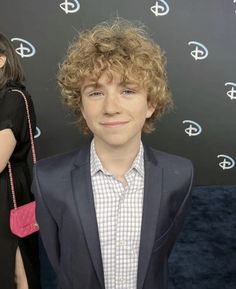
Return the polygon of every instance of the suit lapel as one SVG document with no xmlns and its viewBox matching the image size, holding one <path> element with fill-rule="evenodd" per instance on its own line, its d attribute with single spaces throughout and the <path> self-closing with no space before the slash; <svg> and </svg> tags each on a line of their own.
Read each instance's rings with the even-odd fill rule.
<svg viewBox="0 0 236 289">
<path fill-rule="evenodd" d="M 150 148 L 145 148 L 145 178 L 144 191 L 143 212 L 141 232 L 140 245 L 139 255 L 138 270 L 137 285 L 137 289 L 142 289 L 147 270 L 152 251 L 157 226 L 159 210 L 161 200 L 162 188 L 162 168 L 158 164 L 153 154 L 149 149 Z"/>
<path fill-rule="evenodd" d="M 100 283 L 102 288 L 105 288 L 104 282 L 104 278 L 101 253 L 97 222 L 96 217 L 94 202 L 91 180 L 90 169 L 90 151 L 89 146 L 84 149 L 80 151 L 79 155 L 76 162 L 77 166 L 72 172 L 72 183 L 75 202 L 77 207 L 83 229 L 90 253 L 91 258 Z"/>
</svg>

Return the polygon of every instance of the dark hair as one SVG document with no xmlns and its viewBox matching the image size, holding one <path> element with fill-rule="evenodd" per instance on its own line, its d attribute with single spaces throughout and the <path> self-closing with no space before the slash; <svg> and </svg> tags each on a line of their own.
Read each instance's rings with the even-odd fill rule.
<svg viewBox="0 0 236 289">
<path fill-rule="evenodd" d="M 5 85 L 8 80 L 14 81 L 22 85 L 24 81 L 24 77 L 22 67 L 17 54 L 12 44 L 4 34 L 0 33 L 0 55 L 5 55 L 6 57 L 6 61 L 5 65 L 1 68 L 0 69 L 0 89 Z"/>
</svg>

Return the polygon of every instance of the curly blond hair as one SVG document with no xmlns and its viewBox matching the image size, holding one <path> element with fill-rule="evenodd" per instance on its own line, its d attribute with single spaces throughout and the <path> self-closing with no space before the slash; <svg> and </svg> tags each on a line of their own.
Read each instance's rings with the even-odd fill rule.
<svg viewBox="0 0 236 289">
<path fill-rule="evenodd" d="M 144 124 L 143 131 L 147 133 L 151 132 L 154 128 L 154 121 L 158 118 L 168 109 L 172 107 L 172 99 L 168 87 L 165 66 L 166 61 L 163 53 L 160 48 L 149 36 L 142 25 L 135 25 L 124 19 L 117 18 L 111 22 L 104 22 L 95 26 L 94 28 L 81 32 L 68 49 L 67 54 L 62 64 L 59 65 L 58 80 L 64 102 L 77 116 L 79 126 L 84 133 L 90 132 L 81 112 L 82 101 L 81 103 L 81 87 L 86 78 L 94 78 L 98 80 L 105 71 L 112 71 L 117 72 L 125 79 L 133 80 L 141 84 L 147 89 L 148 101 L 155 109 L 153 114 Z"/>
</svg>

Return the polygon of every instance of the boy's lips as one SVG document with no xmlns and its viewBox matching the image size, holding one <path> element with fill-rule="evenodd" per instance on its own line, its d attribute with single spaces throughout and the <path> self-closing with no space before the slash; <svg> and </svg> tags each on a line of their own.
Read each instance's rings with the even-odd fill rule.
<svg viewBox="0 0 236 289">
<path fill-rule="evenodd" d="M 116 127 L 124 125 L 128 123 L 130 121 L 110 121 L 108 122 L 101 122 L 101 126 L 102 125 L 106 127 Z"/>
</svg>

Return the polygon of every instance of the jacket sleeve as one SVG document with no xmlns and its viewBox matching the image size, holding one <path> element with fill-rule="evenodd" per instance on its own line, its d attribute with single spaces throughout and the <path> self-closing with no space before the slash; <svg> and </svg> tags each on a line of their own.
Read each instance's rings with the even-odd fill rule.
<svg viewBox="0 0 236 289">
<path fill-rule="evenodd" d="M 183 228 L 186 217 L 190 210 L 191 202 L 191 193 L 193 182 L 193 167 L 191 163 L 191 174 L 190 176 L 188 189 L 185 196 L 178 209 L 173 221 L 172 234 L 173 237 L 170 239 L 172 240 L 169 245 L 169 254 L 170 252 L 172 247 L 178 237 L 178 236 Z"/>
<path fill-rule="evenodd" d="M 193 181 L 193 167 L 191 167 L 191 174 L 190 181 L 189 185 L 188 190 L 184 199 L 176 214 L 174 221 L 174 222 L 176 233 L 180 233 L 179 232 L 182 228 L 187 214 L 190 208 L 191 202 L 191 193 Z"/>
<path fill-rule="evenodd" d="M 36 203 L 36 218 L 39 225 L 39 229 L 40 235 L 42 240 L 49 259 L 55 272 L 57 273 L 59 269 L 60 251 L 60 245 L 58 235 L 58 227 L 47 205 L 47 200 L 45 194 L 40 187 L 40 183 L 39 179 L 37 169 L 37 164 L 34 168 L 34 171 L 32 187 L 32 193 L 34 194 Z"/>
</svg>

